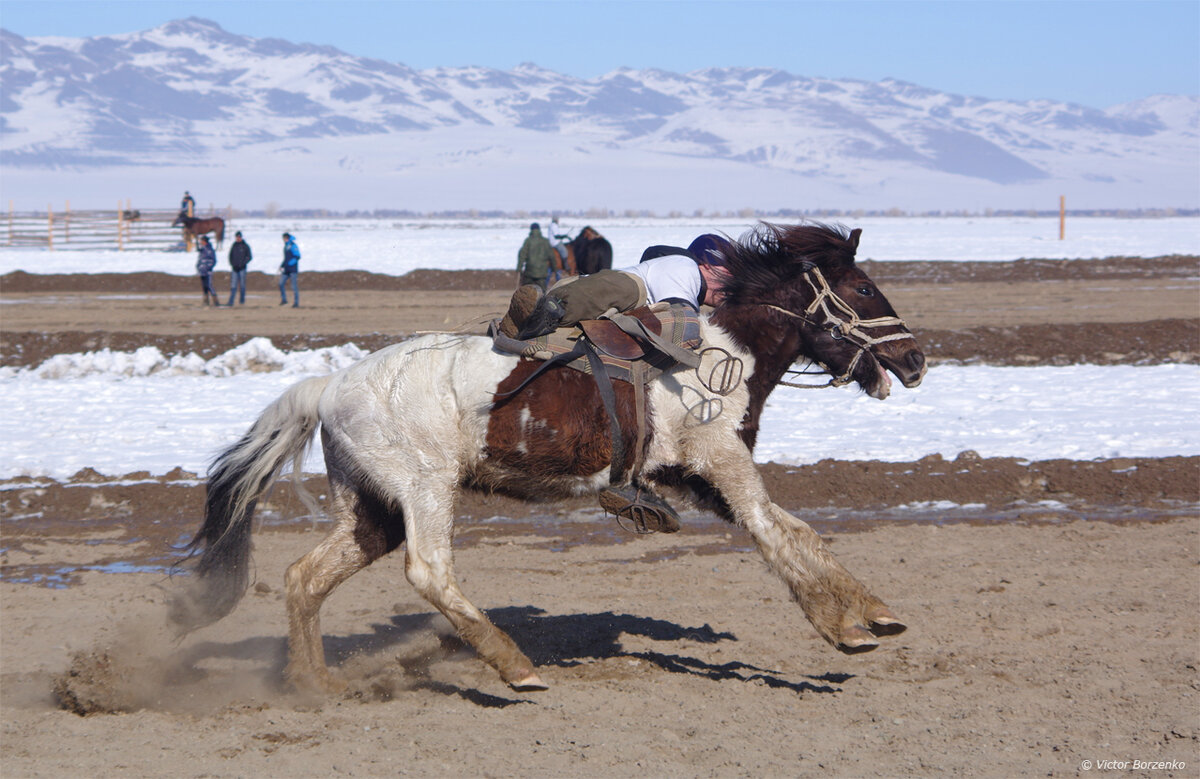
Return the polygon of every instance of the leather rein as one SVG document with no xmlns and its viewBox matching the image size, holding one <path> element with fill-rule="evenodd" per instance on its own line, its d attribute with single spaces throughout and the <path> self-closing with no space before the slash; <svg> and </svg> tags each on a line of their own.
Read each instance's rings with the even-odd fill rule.
<svg viewBox="0 0 1200 779">
<path fill-rule="evenodd" d="M 820 328 L 828 330 L 835 339 L 845 339 L 858 349 L 847 368 L 840 375 L 836 375 L 823 363 L 815 361 L 821 368 L 821 372 L 789 370 L 784 375 L 831 375 L 831 379 L 825 384 L 805 384 L 780 380 L 778 384 L 790 387 L 808 389 L 843 386 L 853 381 L 851 376 L 863 354 L 876 344 L 903 339 L 916 339 L 900 317 L 890 316 L 862 319 L 855 310 L 833 291 L 819 268 L 814 267 L 805 272 L 804 277 L 815 293 L 814 299 L 802 314 L 771 304 L 758 304 L 765 307 Z M 881 336 L 873 336 L 866 330 L 891 326 L 904 327 L 904 332 Z M 824 321 L 817 321 L 812 318 L 818 311 L 824 316 Z"/>
</svg>

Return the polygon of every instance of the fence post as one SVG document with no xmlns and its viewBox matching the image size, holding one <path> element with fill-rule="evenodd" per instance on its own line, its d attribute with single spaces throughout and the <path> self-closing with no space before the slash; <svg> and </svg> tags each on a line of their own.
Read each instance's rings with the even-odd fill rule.
<svg viewBox="0 0 1200 779">
<path fill-rule="evenodd" d="M 48 205 L 48 248 L 52 251 L 54 247 L 53 244 L 53 214 L 52 205 Z"/>
<path fill-rule="evenodd" d="M 1059 241 L 1064 240 L 1065 236 L 1065 196 L 1060 196 L 1060 208 Z"/>
<path fill-rule="evenodd" d="M 120 201 L 118 201 L 117 216 L 117 236 L 118 250 L 123 252 L 124 246 L 124 217 Z"/>
<path fill-rule="evenodd" d="M 64 243 L 69 243 L 70 239 L 70 200 L 65 200 L 64 223 Z"/>
<path fill-rule="evenodd" d="M 13 230 L 14 208 L 14 202 L 11 198 L 9 202 L 8 227 L 8 244 L 10 247 L 13 243 Z"/>
</svg>

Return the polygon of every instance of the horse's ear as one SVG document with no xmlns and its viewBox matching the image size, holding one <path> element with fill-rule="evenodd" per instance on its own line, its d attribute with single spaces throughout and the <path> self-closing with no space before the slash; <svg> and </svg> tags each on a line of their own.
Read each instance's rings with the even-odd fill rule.
<svg viewBox="0 0 1200 779">
<path fill-rule="evenodd" d="M 848 242 L 853 250 L 856 252 L 859 244 L 860 237 L 862 232 L 862 228 L 855 228 L 849 233 Z"/>
</svg>

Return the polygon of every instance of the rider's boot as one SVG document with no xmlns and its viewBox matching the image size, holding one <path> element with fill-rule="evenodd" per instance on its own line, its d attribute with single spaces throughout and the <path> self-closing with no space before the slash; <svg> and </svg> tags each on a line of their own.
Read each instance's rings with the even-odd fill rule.
<svg viewBox="0 0 1200 779">
<path fill-rule="evenodd" d="M 501 321 L 499 327 L 501 333 L 511 338 L 517 338 L 520 331 L 542 295 L 542 288 L 534 283 L 520 286 L 513 294 L 508 311 Z"/>
<path fill-rule="evenodd" d="M 608 512 L 616 515 L 618 523 L 623 527 L 642 534 L 657 532 L 672 533 L 677 532 L 680 528 L 679 516 L 671 506 L 662 498 L 645 486 L 635 482 L 629 485 L 622 486 L 610 485 L 599 491 L 599 504 Z M 627 520 L 632 526 L 628 528 L 621 520 Z"/>
<path fill-rule="evenodd" d="M 520 327 L 517 337 L 520 340 L 526 340 L 550 333 L 558 326 L 565 314 L 566 310 L 561 300 L 552 294 L 542 296 L 537 302 Z"/>
</svg>

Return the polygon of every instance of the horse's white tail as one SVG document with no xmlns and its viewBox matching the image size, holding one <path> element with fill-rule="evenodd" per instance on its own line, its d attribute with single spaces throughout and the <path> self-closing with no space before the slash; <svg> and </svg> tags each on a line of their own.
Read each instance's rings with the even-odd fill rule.
<svg viewBox="0 0 1200 779">
<path fill-rule="evenodd" d="M 318 377 L 297 383 L 263 411 L 259 418 L 241 439 L 218 457 L 209 470 L 204 522 L 187 548 L 200 559 L 193 569 L 198 581 L 175 596 L 170 605 L 169 618 L 187 631 L 212 623 L 231 612 L 240 600 L 248 586 L 250 541 L 253 515 L 257 501 L 273 484 L 289 459 L 293 464 L 293 482 L 299 496 L 314 513 L 319 510 L 315 501 L 300 484 L 301 467 L 305 453 L 319 423 L 318 400 L 331 377 Z"/>
</svg>

